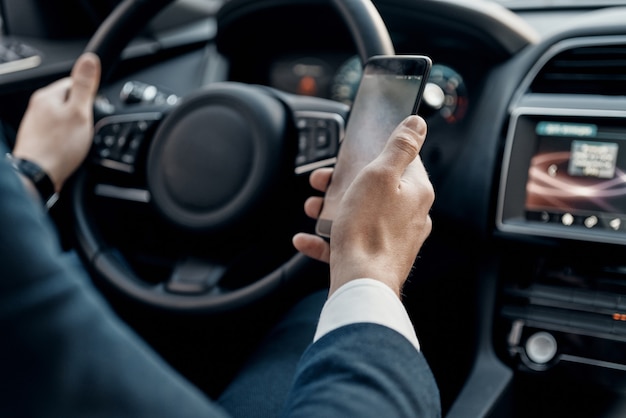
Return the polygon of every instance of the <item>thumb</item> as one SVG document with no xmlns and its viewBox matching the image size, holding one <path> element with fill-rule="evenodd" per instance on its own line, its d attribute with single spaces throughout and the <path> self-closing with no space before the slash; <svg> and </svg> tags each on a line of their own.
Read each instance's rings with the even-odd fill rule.
<svg viewBox="0 0 626 418">
<path fill-rule="evenodd" d="M 395 128 L 381 153 L 374 162 L 374 164 L 379 164 L 389 169 L 394 169 L 398 175 L 402 175 L 408 166 L 415 160 L 419 153 L 424 142 L 427 128 L 424 120 L 420 117 L 415 115 L 410 115 Z"/>
<path fill-rule="evenodd" d="M 84 53 L 79 57 L 74 65 L 71 73 L 72 85 L 69 94 L 69 100 L 79 104 L 83 104 L 92 100 L 95 96 L 99 86 L 101 70 L 99 57 L 92 53 Z"/>
</svg>

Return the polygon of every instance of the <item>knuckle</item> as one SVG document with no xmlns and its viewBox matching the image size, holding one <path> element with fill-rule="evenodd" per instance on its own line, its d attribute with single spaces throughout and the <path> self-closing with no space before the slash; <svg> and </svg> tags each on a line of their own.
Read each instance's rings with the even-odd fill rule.
<svg viewBox="0 0 626 418">
<path fill-rule="evenodd" d="M 424 180 L 420 181 L 416 184 L 416 194 L 421 202 L 430 206 L 434 203 L 435 197 L 435 193 L 434 188 L 432 184 L 429 180 L 425 178 Z"/>
<path fill-rule="evenodd" d="M 421 231 L 421 235 L 423 240 L 425 240 L 432 233 L 433 225 L 431 217 L 427 215 L 422 226 Z"/>
<path fill-rule="evenodd" d="M 416 139 L 412 136 L 403 133 L 395 137 L 393 144 L 396 148 L 402 152 L 406 153 L 407 155 L 413 159 L 418 155 L 419 151 L 419 147 Z"/>
<path fill-rule="evenodd" d="M 424 228 L 425 232 L 429 235 L 432 231 L 433 225 L 432 219 L 430 215 L 427 215 L 426 218 Z"/>
<path fill-rule="evenodd" d="M 370 182 L 374 187 L 385 186 L 394 182 L 395 180 L 393 175 L 394 171 L 393 167 L 381 164 L 370 164 L 362 170 L 362 175 L 368 177 L 368 182 Z"/>
<path fill-rule="evenodd" d="M 34 92 L 31 96 L 30 101 L 31 104 L 39 106 L 46 105 L 48 104 L 47 95 L 44 89 L 39 89 Z"/>
<path fill-rule="evenodd" d="M 71 106 L 68 110 L 68 115 L 71 119 L 77 123 L 82 124 L 89 123 L 90 119 L 89 112 L 87 112 L 85 108 L 78 106 Z"/>
<path fill-rule="evenodd" d="M 435 198 L 435 191 L 433 186 L 431 182 L 429 181 L 425 183 L 424 188 L 424 193 L 425 197 L 431 204 L 434 202 Z"/>
</svg>

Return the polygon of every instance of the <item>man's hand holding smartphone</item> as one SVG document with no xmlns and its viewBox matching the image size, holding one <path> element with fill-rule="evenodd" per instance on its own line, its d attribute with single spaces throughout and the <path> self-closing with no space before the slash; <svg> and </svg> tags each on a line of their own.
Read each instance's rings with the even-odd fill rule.
<svg viewBox="0 0 626 418">
<path fill-rule="evenodd" d="M 367 277 L 379 280 L 387 284 L 398 294 L 411 269 L 418 251 L 431 230 L 430 209 L 434 200 L 434 191 L 419 155 L 426 133 L 426 123 L 420 116 L 410 116 L 396 127 L 380 154 L 360 172 L 348 188 L 338 207 L 332 232 L 330 243 L 319 236 L 305 233 L 297 234 L 293 241 L 296 248 L 304 254 L 321 261 L 330 262 L 331 275 L 330 294 L 342 285 L 354 279 Z M 319 191 L 326 192 L 334 170 L 327 168 L 314 171 L 310 179 L 311 185 Z M 310 197 L 305 204 L 305 211 L 311 218 L 318 218 L 323 202 L 322 197 Z"/>
<path fill-rule="evenodd" d="M 365 65 L 362 78 L 354 101 L 331 181 L 326 191 L 322 208 L 316 226 L 316 234 L 327 238 L 331 237 L 331 227 L 343 195 L 358 173 L 380 153 L 391 133 L 405 117 L 417 112 L 432 63 L 428 57 L 411 55 L 395 55 L 393 56 L 376 56 L 369 59 Z"/>
</svg>

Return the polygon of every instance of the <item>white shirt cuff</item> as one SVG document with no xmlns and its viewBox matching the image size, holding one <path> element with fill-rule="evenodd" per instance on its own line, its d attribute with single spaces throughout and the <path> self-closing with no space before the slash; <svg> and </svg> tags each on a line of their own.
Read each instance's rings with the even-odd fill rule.
<svg viewBox="0 0 626 418">
<path fill-rule="evenodd" d="M 314 339 L 316 341 L 326 334 L 340 327 L 357 323 L 372 323 L 382 325 L 397 331 L 410 341 L 419 352 L 420 345 L 412 323 L 404 306 L 395 293 L 385 284 L 377 280 L 364 278 L 351 281 L 340 287 L 326 302 L 322 310 Z"/>
</svg>

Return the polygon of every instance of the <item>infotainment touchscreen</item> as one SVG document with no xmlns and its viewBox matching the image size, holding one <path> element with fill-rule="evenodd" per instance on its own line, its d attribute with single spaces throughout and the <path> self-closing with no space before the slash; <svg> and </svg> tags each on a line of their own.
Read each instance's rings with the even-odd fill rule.
<svg viewBox="0 0 626 418">
<path fill-rule="evenodd" d="M 581 223 L 588 227 L 599 227 L 618 229 L 621 223 L 621 216 L 626 213 L 626 129 L 616 126 L 548 120 L 539 120 L 535 125 L 535 135 L 537 139 L 537 148 L 530 162 L 526 187 L 525 209 L 529 218 L 551 222 L 560 222 L 564 224 Z"/>
<path fill-rule="evenodd" d="M 607 241 L 626 241 L 626 118 L 610 117 L 590 117 L 562 115 L 521 114 L 515 119 L 508 140 L 505 165 L 506 173 L 501 189 L 499 216 L 499 225 L 506 230 L 508 224 L 519 231 L 561 237 L 573 237 L 583 239 L 600 240 L 604 237 L 618 237 Z"/>
</svg>

